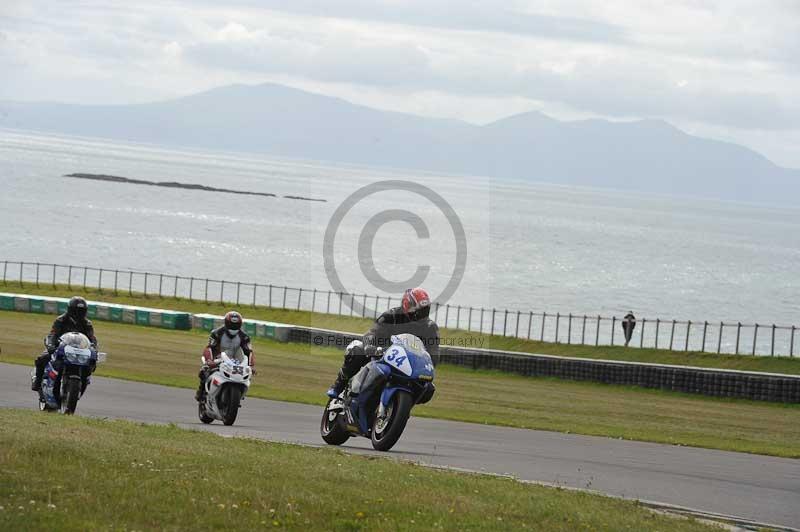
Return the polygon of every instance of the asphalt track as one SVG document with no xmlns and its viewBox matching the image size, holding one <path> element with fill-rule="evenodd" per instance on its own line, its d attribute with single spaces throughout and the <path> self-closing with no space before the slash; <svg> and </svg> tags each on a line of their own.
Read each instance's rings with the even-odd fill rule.
<svg viewBox="0 0 800 532">
<path fill-rule="evenodd" d="M 757 522 L 800 528 L 800 460 L 531 430 L 505 428 L 414 417 L 392 453 L 379 453 L 371 449 L 370 442 L 363 438 L 353 438 L 343 447 L 354 452 L 385 455 L 432 465 L 511 475 L 520 479 L 550 483 L 566 487 L 585 488 L 613 495 L 686 507 L 715 514 L 730 515 Z M 174 423 L 187 428 L 206 430 L 225 435 L 236 435 L 319 446 L 323 444 L 318 432 L 321 407 L 248 398 L 245 402 L 234 427 L 226 427 L 217 422 L 207 427 L 198 421 L 192 390 L 102 378 L 95 378 L 78 407 L 78 415 L 121 418 L 154 423 Z M 29 389 L 29 368 L 17 365 L 0 364 L 0 407 L 36 408 L 36 397 Z"/>
</svg>

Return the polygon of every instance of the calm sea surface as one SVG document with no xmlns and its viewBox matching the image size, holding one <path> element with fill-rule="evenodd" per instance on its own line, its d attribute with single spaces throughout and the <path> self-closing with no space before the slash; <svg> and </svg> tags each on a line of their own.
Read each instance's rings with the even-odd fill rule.
<svg viewBox="0 0 800 532">
<path fill-rule="evenodd" d="M 0 227 L 0 260 L 23 260 L 141 270 L 322 289 L 330 289 L 323 261 L 323 235 L 334 211 L 352 192 L 373 182 L 388 179 L 413 181 L 431 187 L 453 207 L 466 231 L 467 258 L 464 279 L 450 302 L 455 304 L 565 313 L 619 315 L 633 309 L 637 315 L 655 318 L 794 324 L 800 323 L 800 209 L 628 193 L 623 192 L 348 166 L 321 162 L 281 160 L 254 155 L 181 150 L 97 140 L 0 130 Z M 368 220 L 385 209 L 405 209 L 418 215 L 428 227 L 430 238 L 419 238 L 410 224 L 394 221 L 379 228 L 372 247 L 376 270 L 386 279 L 409 279 L 420 264 L 431 266 L 425 285 L 437 295 L 449 280 L 455 264 L 456 242 L 446 217 L 427 199 L 403 191 L 386 191 L 358 202 L 345 217 L 335 239 L 335 264 L 348 290 L 383 295 L 365 279 L 356 254 L 359 236 Z M 173 181 L 326 199 L 325 203 L 88 181 L 62 177 L 71 172 L 102 173 L 142 179 Z"/>
</svg>

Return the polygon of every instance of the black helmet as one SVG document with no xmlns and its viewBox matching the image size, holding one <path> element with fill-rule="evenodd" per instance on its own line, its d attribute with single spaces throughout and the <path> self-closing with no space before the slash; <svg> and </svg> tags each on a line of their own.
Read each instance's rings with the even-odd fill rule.
<svg viewBox="0 0 800 532">
<path fill-rule="evenodd" d="M 242 326 L 243 320 L 241 314 L 235 311 L 230 311 L 225 315 L 224 324 L 227 333 L 232 337 L 236 335 L 239 331 Z"/>
<path fill-rule="evenodd" d="M 77 296 L 73 296 L 69 301 L 67 309 L 67 315 L 76 320 L 83 319 L 86 317 L 88 310 L 88 306 L 86 301 L 84 298 Z"/>
</svg>

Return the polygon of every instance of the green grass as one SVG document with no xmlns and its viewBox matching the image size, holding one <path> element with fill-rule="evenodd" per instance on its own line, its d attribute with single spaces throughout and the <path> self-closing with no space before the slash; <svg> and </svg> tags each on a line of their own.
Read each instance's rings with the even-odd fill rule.
<svg viewBox="0 0 800 532">
<path fill-rule="evenodd" d="M 0 528 L 7 530 L 197 530 L 224 529 L 369 530 L 634 530 L 697 531 L 718 529 L 688 519 L 676 519 L 654 513 L 636 503 L 596 495 L 524 484 L 505 478 L 441 471 L 386 459 L 349 455 L 333 449 L 305 447 L 243 439 L 225 439 L 217 435 L 176 428 L 0 409 L 0 472 Z"/>
<path fill-rule="evenodd" d="M 786 405 L 740 400 L 731 400 L 629 387 L 521 376 L 442 365 L 436 371 L 437 394 L 429 404 L 415 408 L 414 415 L 479 423 L 548 430 L 748 452 L 800 458 L 800 405 Z M 188 388 L 196 388 L 200 354 L 207 336 L 200 331 L 172 331 L 125 324 L 97 322 L 97 332 L 103 349 L 109 352 L 108 362 L 97 369 L 100 375 Z M 259 371 L 250 390 L 250 396 L 320 405 L 325 403 L 324 392 L 331 383 L 343 358 L 339 350 L 302 344 L 285 344 L 257 338 L 254 342 Z M 53 316 L 0 311 L 1 361 L 28 364 L 41 349 L 41 338 L 50 327 Z"/>
<path fill-rule="evenodd" d="M 550 343 L 450 329 L 441 329 L 442 340 L 484 348 L 598 359 L 669 364 L 791 374 L 800 374 L 800 358 L 735 355 L 721 355 L 691 351 L 685 352 L 645 348 L 626 348 L 622 346 L 586 346 Z M 201 313 L 223 314 L 232 308 L 231 304 L 206 303 L 171 297 L 146 296 L 134 292 L 132 296 L 121 292 L 116 296 L 108 290 L 100 292 L 95 289 L 83 290 L 79 288 L 69 289 L 65 286 L 42 285 L 37 288 L 34 283 L 8 283 L 4 285 L 0 284 L 0 289 L 12 292 L 68 297 L 75 294 L 85 295 L 95 300 Z M 361 333 L 367 330 L 373 320 L 355 317 L 332 315 L 322 313 L 243 305 L 238 308 L 247 318 Z"/>
</svg>

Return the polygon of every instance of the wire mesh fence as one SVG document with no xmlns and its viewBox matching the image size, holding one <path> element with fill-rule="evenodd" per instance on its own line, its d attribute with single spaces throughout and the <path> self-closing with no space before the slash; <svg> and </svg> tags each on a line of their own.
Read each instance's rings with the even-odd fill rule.
<svg viewBox="0 0 800 532">
<path fill-rule="evenodd" d="M 177 297 L 200 302 L 257 306 L 317 312 L 329 314 L 374 318 L 382 311 L 400 303 L 397 297 L 350 293 L 249 282 L 219 280 L 151 272 L 20 261 L 2 261 L 2 282 L 5 287 L 33 282 L 37 286 L 62 286 L 130 295 L 141 294 L 147 297 Z M 611 316 L 538 312 L 433 303 L 432 318 L 442 327 L 480 333 L 557 343 L 583 345 L 623 345 L 625 341 L 621 317 Z M 795 356 L 797 326 L 755 323 L 638 318 L 629 343 L 631 347 L 738 354 Z M 360 303 L 362 311 L 356 315 L 354 303 Z"/>
</svg>

